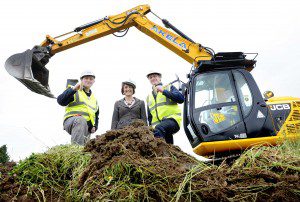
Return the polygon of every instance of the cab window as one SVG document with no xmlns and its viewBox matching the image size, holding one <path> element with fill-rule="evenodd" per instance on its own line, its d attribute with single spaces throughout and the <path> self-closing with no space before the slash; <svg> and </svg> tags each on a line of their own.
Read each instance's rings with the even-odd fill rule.
<svg viewBox="0 0 300 202">
<path fill-rule="evenodd" d="M 201 110 L 198 117 L 194 117 L 202 124 L 206 124 L 214 134 L 219 132 L 227 129 L 232 126 L 241 121 L 241 119 L 238 110 L 238 105 L 237 100 L 234 93 L 234 88 L 231 83 L 229 73 L 227 72 L 220 72 L 216 73 L 201 74 L 196 77 L 195 86 L 195 101 L 194 110 L 200 109 Z"/>
<path fill-rule="evenodd" d="M 234 72 L 235 82 L 236 80 L 236 86 L 238 94 L 241 104 L 242 111 L 245 118 L 249 114 L 253 105 L 253 100 L 251 92 L 249 86 L 246 81 L 246 80 L 243 75 L 239 72 Z"/>
<path fill-rule="evenodd" d="M 195 103 L 195 108 L 205 107 L 206 106 L 214 104 L 226 103 L 230 102 L 234 102 L 237 100 L 236 99 L 233 93 L 233 89 L 231 85 L 229 75 L 226 73 L 214 73 L 212 74 L 198 75 L 196 80 Z"/>
</svg>

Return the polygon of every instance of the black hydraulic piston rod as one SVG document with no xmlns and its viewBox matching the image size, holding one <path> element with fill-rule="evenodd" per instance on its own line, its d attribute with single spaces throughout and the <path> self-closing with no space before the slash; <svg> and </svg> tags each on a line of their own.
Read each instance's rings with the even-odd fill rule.
<svg viewBox="0 0 300 202">
<path fill-rule="evenodd" d="M 160 18 L 159 16 L 152 11 L 151 12 L 152 14 L 162 21 L 162 22 L 166 28 L 170 28 L 171 29 L 179 35 L 184 38 L 188 40 L 193 43 L 195 43 L 194 41 L 178 29 L 167 20 L 165 19 Z"/>
<path fill-rule="evenodd" d="M 193 43 L 195 43 L 194 41 L 178 29 L 167 20 L 166 19 L 162 19 L 162 21 L 166 28 L 170 28 L 171 29 L 179 35 L 184 38 L 188 40 Z"/>
<path fill-rule="evenodd" d="M 98 24 L 107 19 L 107 17 L 101 19 L 85 24 L 80 26 L 74 29 L 74 32 L 78 32 L 82 30 L 92 26 Z"/>
</svg>

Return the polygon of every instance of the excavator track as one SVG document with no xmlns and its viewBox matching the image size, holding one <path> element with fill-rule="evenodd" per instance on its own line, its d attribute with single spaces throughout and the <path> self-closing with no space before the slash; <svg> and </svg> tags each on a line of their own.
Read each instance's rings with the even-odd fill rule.
<svg viewBox="0 0 300 202">
<path fill-rule="evenodd" d="M 240 151 L 232 153 L 223 153 L 210 156 L 206 159 L 208 160 L 202 161 L 206 164 L 219 165 L 225 162 L 226 164 L 231 165 L 235 162 L 234 161 L 238 159 L 242 154 L 242 152 Z"/>
</svg>

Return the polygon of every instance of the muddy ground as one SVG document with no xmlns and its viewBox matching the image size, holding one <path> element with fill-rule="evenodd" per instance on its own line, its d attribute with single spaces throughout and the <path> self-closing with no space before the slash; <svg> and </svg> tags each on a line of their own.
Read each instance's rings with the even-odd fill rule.
<svg viewBox="0 0 300 202">
<path fill-rule="evenodd" d="M 181 151 L 179 147 L 167 144 L 161 139 L 154 138 L 152 130 L 138 121 L 132 125 L 120 130 L 112 130 L 91 140 L 83 150 L 92 154 L 92 159 L 77 181 L 70 181 L 70 188 L 73 192 L 60 201 L 74 201 L 83 199 L 89 201 L 115 200 L 122 199 L 128 201 L 240 201 L 300 201 L 300 190 L 299 173 L 300 163 L 299 158 L 294 160 L 288 168 L 281 165 L 273 165 L 271 160 L 276 161 L 275 156 L 267 152 L 261 154 L 264 161 L 250 162 L 246 161 L 242 164 L 227 165 L 226 163 L 219 165 L 205 165 L 189 155 Z M 26 198 L 26 186 L 21 186 L 16 176 L 9 174 L 15 163 L 9 163 L 0 167 L 0 201 L 7 201 L 15 199 L 22 201 L 31 201 L 31 197 Z M 262 162 L 266 165 L 257 165 Z M 12 198 L 17 194 L 17 198 Z"/>
<path fill-rule="evenodd" d="M 0 164 L 0 201 L 16 201 L 14 200 L 23 201 L 34 201 L 34 198 L 27 196 L 27 188 L 26 186 L 22 186 L 18 179 L 17 178 L 16 174 L 11 173 L 13 169 L 16 164 L 15 162 L 10 162 L 6 163 Z"/>
<path fill-rule="evenodd" d="M 161 139 L 154 138 L 151 131 L 148 127 L 137 124 L 134 126 L 130 126 L 122 130 L 110 131 L 105 134 L 97 137 L 86 146 L 85 150 L 93 154 L 91 162 L 80 179 L 79 187 L 89 193 L 90 199 L 105 199 L 102 194 L 118 187 L 113 184 L 114 177 L 109 185 L 96 189 L 92 184 L 96 182 L 101 185 L 107 184 L 107 178 L 105 170 L 119 164 L 130 164 L 133 171 L 140 170 L 136 176 L 130 173 L 129 174 L 131 178 L 127 183 L 134 183 L 142 186 L 140 189 L 135 189 L 136 198 L 143 200 L 147 197 L 158 201 L 163 200 L 168 201 L 172 200 L 183 181 L 187 178 L 188 170 L 193 176 L 190 181 L 182 191 L 184 193 L 176 200 L 183 201 L 190 199 L 194 200 L 215 201 L 243 200 L 250 201 L 300 201 L 300 196 L 291 190 L 300 190 L 300 186 L 298 173 L 293 170 L 289 173 L 285 173 L 282 177 L 283 170 L 277 168 L 274 170 L 263 170 L 259 168 L 245 168 L 241 166 L 232 167 L 226 164 L 220 166 L 204 165 L 200 163 L 194 158 L 183 152 L 176 146 L 167 144 Z M 110 199 L 124 198 L 130 194 L 130 189 L 121 189 L 114 195 L 110 195 Z M 193 172 L 191 169 L 198 164 L 198 168 Z M 299 169 L 300 162 L 296 163 Z M 121 183 L 114 182 L 119 186 Z M 146 186 L 147 190 L 143 190 Z M 158 183 L 154 184 L 156 180 Z"/>
</svg>

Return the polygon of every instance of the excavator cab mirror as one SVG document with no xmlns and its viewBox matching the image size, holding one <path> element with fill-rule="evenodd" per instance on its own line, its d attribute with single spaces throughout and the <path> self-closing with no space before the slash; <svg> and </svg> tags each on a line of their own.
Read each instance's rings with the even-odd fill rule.
<svg viewBox="0 0 300 202">
<path fill-rule="evenodd" d="M 177 74 L 175 74 L 176 78 L 175 80 L 167 84 L 170 85 L 171 85 L 177 82 L 178 83 L 178 87 L 179 91 L 181 91 L 182 85 L 183 84 L 185 83 L 183 82 L 182 82 Z"/>
<path fill-rule="evenodd" d="M 180 79 L 178 75 L 176 74 L 175 73 L 176 79 L 176 80 L 178 83 L 178 89 L 181 93 L 185 94 L 184 93 L 186 89 L 186 84 L 182 81 Z"/>
<path fill-rule="evenodd" d="M 274 93 L 271 91 L 265 91 L 264 94 L 263 94 L 265 99 L 267 100 L 273 97 L 274 97 Z"/>
<path fill-rule="evenodd" d="M 180 88 L 179 86 L 179 91 L 184 95 L 187 88 L 187 84 L 185 83 L 181 83 Z"/>
<path fill-rule="evenodd" d="M 176 80 L 178 83 L 178 87 L 179 91 L 182 91 L 182 86 L 178 75 L 176 74 L 175 73 L 176 79 Z"/>
</svg>

